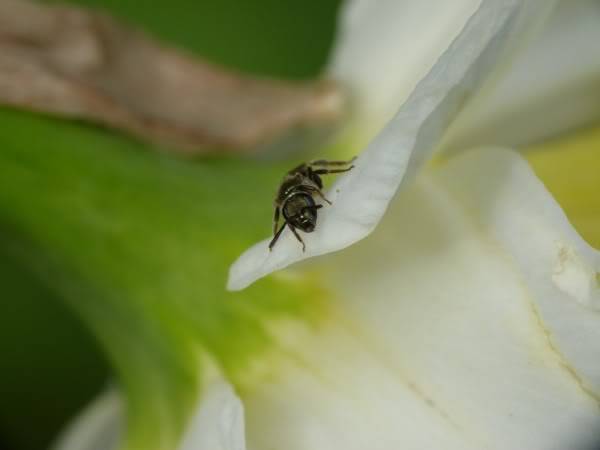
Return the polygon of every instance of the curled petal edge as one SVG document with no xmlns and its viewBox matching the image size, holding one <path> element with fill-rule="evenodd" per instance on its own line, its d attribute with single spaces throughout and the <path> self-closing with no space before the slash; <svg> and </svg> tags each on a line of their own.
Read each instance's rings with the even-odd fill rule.
<svg viewBox="0 0 600 450">
<path fill-rule="evenodd" d="M 413 175 L 429 158 L 445 131 L 456 116 L 481 86 L 499 59 L 503 57 L 514 41 L 527 32 L 533 21 L 544 15 L 539 12 L 552 8 L 554 2 L 532 1 L 528 2 L 484 0 L 457 37 L 415 89 L 396 115 L 355 161 L 355 168 L 337 180 L 327 194 L 334 206 L 322 208 L 316 230 L 303 236 L 306 246 L 305 252 L 287 228 L 272 251 L 268 247 L 270 240 L 261 241 L 242 254 L 230 268 L 227 290 L 241 290 L 270 273 L 302 260 L 342 249 L 366 237 L 374 230 L 402 183 Z"/>
<path fill-rule="evenodd" d="M 439 184 L 450 196 L 461 199 L 462 206 L 468 211 L 478 211 L 480 226 L 490 231 L 493 238 L 509 256 L 530 294 L 531 309 L 550 346 L 560 359 L 562 365 L 574 378 L 584 392 L 600 405 L 600 278 L 600 252 L 588 244 L 573 227 L 559 205 L 551 196 L 524 159 L 516 153 L 495 149 L 468 152 L 464 157 L 453 159 L 446 168 Z"/>
</svg>

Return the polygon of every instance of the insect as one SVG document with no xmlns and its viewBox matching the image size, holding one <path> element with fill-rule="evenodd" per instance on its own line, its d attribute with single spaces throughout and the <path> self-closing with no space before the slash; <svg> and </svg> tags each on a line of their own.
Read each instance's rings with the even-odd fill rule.
<svg viewBox="0 0 600 450">
<path fill-rule="evenodd" d="M 315 196 L 319 197 L 327 203 L 331 204 L 321 190 L 323 186 L 321 175 L 339 173 L 348 171 L 355 167 L 351 164 L 355 159 L 348 161 L 336 161 L 318 160 L 301 164 L 288 172 L 282 181 L 274 202 L 273 238 L 269 245 L 269 251 L 273 248 L 286 226 L 290 228 L 296 238 L 302 245 L 302 250 L 305 251 L 305 243 L 296 230 L 299 229 L 307 233 L 314 231 L 317 219 L 317 211 L 324 206 L 315 202 Z M 279 229 L 279 221 L 280 213 L 285 221 Z"/>
</svg>

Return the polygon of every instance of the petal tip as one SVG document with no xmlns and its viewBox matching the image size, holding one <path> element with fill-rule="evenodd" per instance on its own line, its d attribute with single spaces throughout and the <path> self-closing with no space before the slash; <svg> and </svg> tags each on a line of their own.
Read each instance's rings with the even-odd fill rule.
<svg viewBox="0 0 600 450">
<path fill-rule="evenodd" d="M 236 261 L 230 266 L 226 288 L 229 291 L 240 291 L 247 287 L 262 276 L 256 274 L 265 263 L 270 255 L 267 244 L 265 246 L 265 241 L 261 241 L 240 255 Z"/>
</svg>

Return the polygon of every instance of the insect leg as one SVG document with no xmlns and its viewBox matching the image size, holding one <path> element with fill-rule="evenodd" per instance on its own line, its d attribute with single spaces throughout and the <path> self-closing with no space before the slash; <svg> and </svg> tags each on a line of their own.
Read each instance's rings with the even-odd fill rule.
<svg viewBox="0 0 600 450">
<path fill-rule="evenodd" d="M 325 197 L 325 196 L 320 189 L 317 189 L 316 191 L 319 196 L 326 202 L 330 205 L 333 203 Z"/>
<path fill-rule="evenodd" d="M 269 251 L 272 251 L 272 249 L 275 244 L 279 238 L 281 234 L 285 228 L 287 224 L 287 222 L 286 221 L 276 233 L 275 233 L 273 238 L 269 244 Z"/>
<path fill-rule="evenodd" d="M 275 207 L 273 222 L 273 234 L 275 235 L 277 231 L 279 219 L 280 211 L 279 205 Z"/>
<path fill-rule="evenodd" d="M 324 195 L 322 191 L 317 187 L 316 186 L 304 185 L 303 188 L 310 191 L 315 193 L 320 197 L 326 202 L 330 205 L 333 203 L 327 199 Z"/>
<path fill-rule="evenodd" d="M 340 173 L 349 171 L 354 168 L 354 166 L 350 166 L 350 167 L 343 169 L 331 169 L 333 170 L 326 169 L 322 169 L 314 170 L 313 173 L 320 175 L 338 173 Z"/>
<path fill-rule="evenodd" d="M 318 166 L 322 167 L 333 166 L 346 166 L 350 165 L 355 161 L 356 157 L 355 157 L 348 161 L 339 161 L 317 160 L 311 161 L 306 165 L 311 166 Z"/>
<path fill-rule="evenodd" d="M 297 232 L 294 226 L 289 223 L 287 223 L 287 224 L 297 239 L 302 245 L 302 250 L 304 253 L 305 249 L 305 244 L 304 242 Z"/>
</svg>

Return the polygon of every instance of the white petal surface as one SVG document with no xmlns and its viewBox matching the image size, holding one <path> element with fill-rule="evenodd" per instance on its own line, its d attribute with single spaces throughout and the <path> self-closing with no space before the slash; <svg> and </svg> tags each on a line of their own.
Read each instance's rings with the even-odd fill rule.
<svg viewBox="0 0 600 450">
<path fill-rule="evenodd" d="M 118 448 L 124 425 L 123 403 L 119 393 L 115 389 L 110 388 L 96 399 L 77 417 L 61 435 L 53 447 L 54 450 L 114 450 Z"/>
<path fill-rule="evenodd" d="M 269 273 L 306 258 L 342 249 L 367 236 L 376 226 L 406 175 L 414 173 L 427 159 L 452 120 L 473 95 L 507 48 L 508 41 L 517 39 L 554 2 L 537 0 L 529 2 L 484 0 L 455 40 L 415 89 L 396 115 L 358 158 L 354 169 L 338 179 L 327 195 L 334 204 L 321 210 L 315 232 L 303 235 L 306 245 L 306 252 L 302 252 L 301 247 L 289 230 L 285 230 L 271 253 L 268 249 L 269 240 L 258 243 L 243 254 L 230 269 L 228 290 L 240 290 Z"/>
<path fill-rule="evenodd" d="M 208 383 L 204 390 L 196 412 L 192 418 L 179 448 L 181 450 L 245 450 L 243 406 L 230 385 L 219 377 Z M 101 395 L 77 418 L 59 438 L 53 450 L 117 450 L 125 427 L 124 405 L 120 395 L 116 390 L 112 389 Z"/>
<path fill-rule="evenodd" d="M 485 155 L 471 155 L 463 161 L 450 164 L 441 178 L 439 185 L 441 189 L 447 189 L 449 195 L 461 199 L 462 207 L 468 210 L 481 209 L 480 225 L 490 230 L 493 238 L 509 254 L 532 297 L 532 307 L 541 327 L 545 329 L 549 343 L 563 360 L 564 367 L 577 376 L 583 390 L 587 391 L 600 403 L 600 253 L 588 245 L 571 226 L 558 205 L 552 201 L 548 201 L 545 189 L 540 182 L 531 176 L 531 171 L 527 164 L 514 156 L 498 153 L 490 153 Z M 485 207 L 485 201 L 491 198 L 493 202 Z"/>
<path fill-rule="evenodd" d="M 182 443 L 180 450 L 245 450 L 244 413 L 242 404 L 229 384 L 224 381 L 220 380 L 209 385 L 203 394 L 196 414 L 192 419 Z"/>
<path fill-rule="evenodd" d="M 574 128 L 592 123 L 600 119 L 600 31 L 600 3 L 596 0 L 570 0 L 561 2 L 541 33 L 518 55 L 508 71 L 490 91 L 473 102 L 461 116 L 447 139 L 447 148 L 454 151 L 467 149 L 477 145 L 493 143 L 513 146 L 527 144 L 556 135 Z"/>
<path fill-rule="evenodd" d="M 401 194 L 372 238 L 349 249 L 342 257 L 331 255 L 321 269 L 340 299 L 332 301 L 327 320 L 312 326 L 283 323 L 271 330 L 283 349 L 270 362 L 271 373 L 242 395 L 246 406 L 249 449 L 317 450 L 464 449 L 591 450 L 600 445 L 600 357 L 600 315 L 597 308 L 597 284 L 588 292 L 577 287 L 594 281 L 600 266 L 600 255 L 586 246 L 572 230 L 559 208 L 521 159 L 516 154 L 493 151 L 465 155 L 440 170 L 430 172 Z M 556 276 L 570 272 L 561 270 L 563 245 L 572 249 L 579 259 L 572 273 L 584 272 L 556 283 Z M 595 275 L 583 282 L 587 273 Z"/>
<path fill-rule="evenodd" d="M 330 59 L 327 75 L 344 83 L 352 94 L 355 108 L 349 126 L 354 128 L 354 142 L 361 150 L 394 115 L 416 86 L 460 32 L 469 18 L 480 4 L 480 0 L 435 0 L 413 1 L 383 0 L 349 0 L 343 3 L 340 15 L 336 40 Z"/>
</svg>

